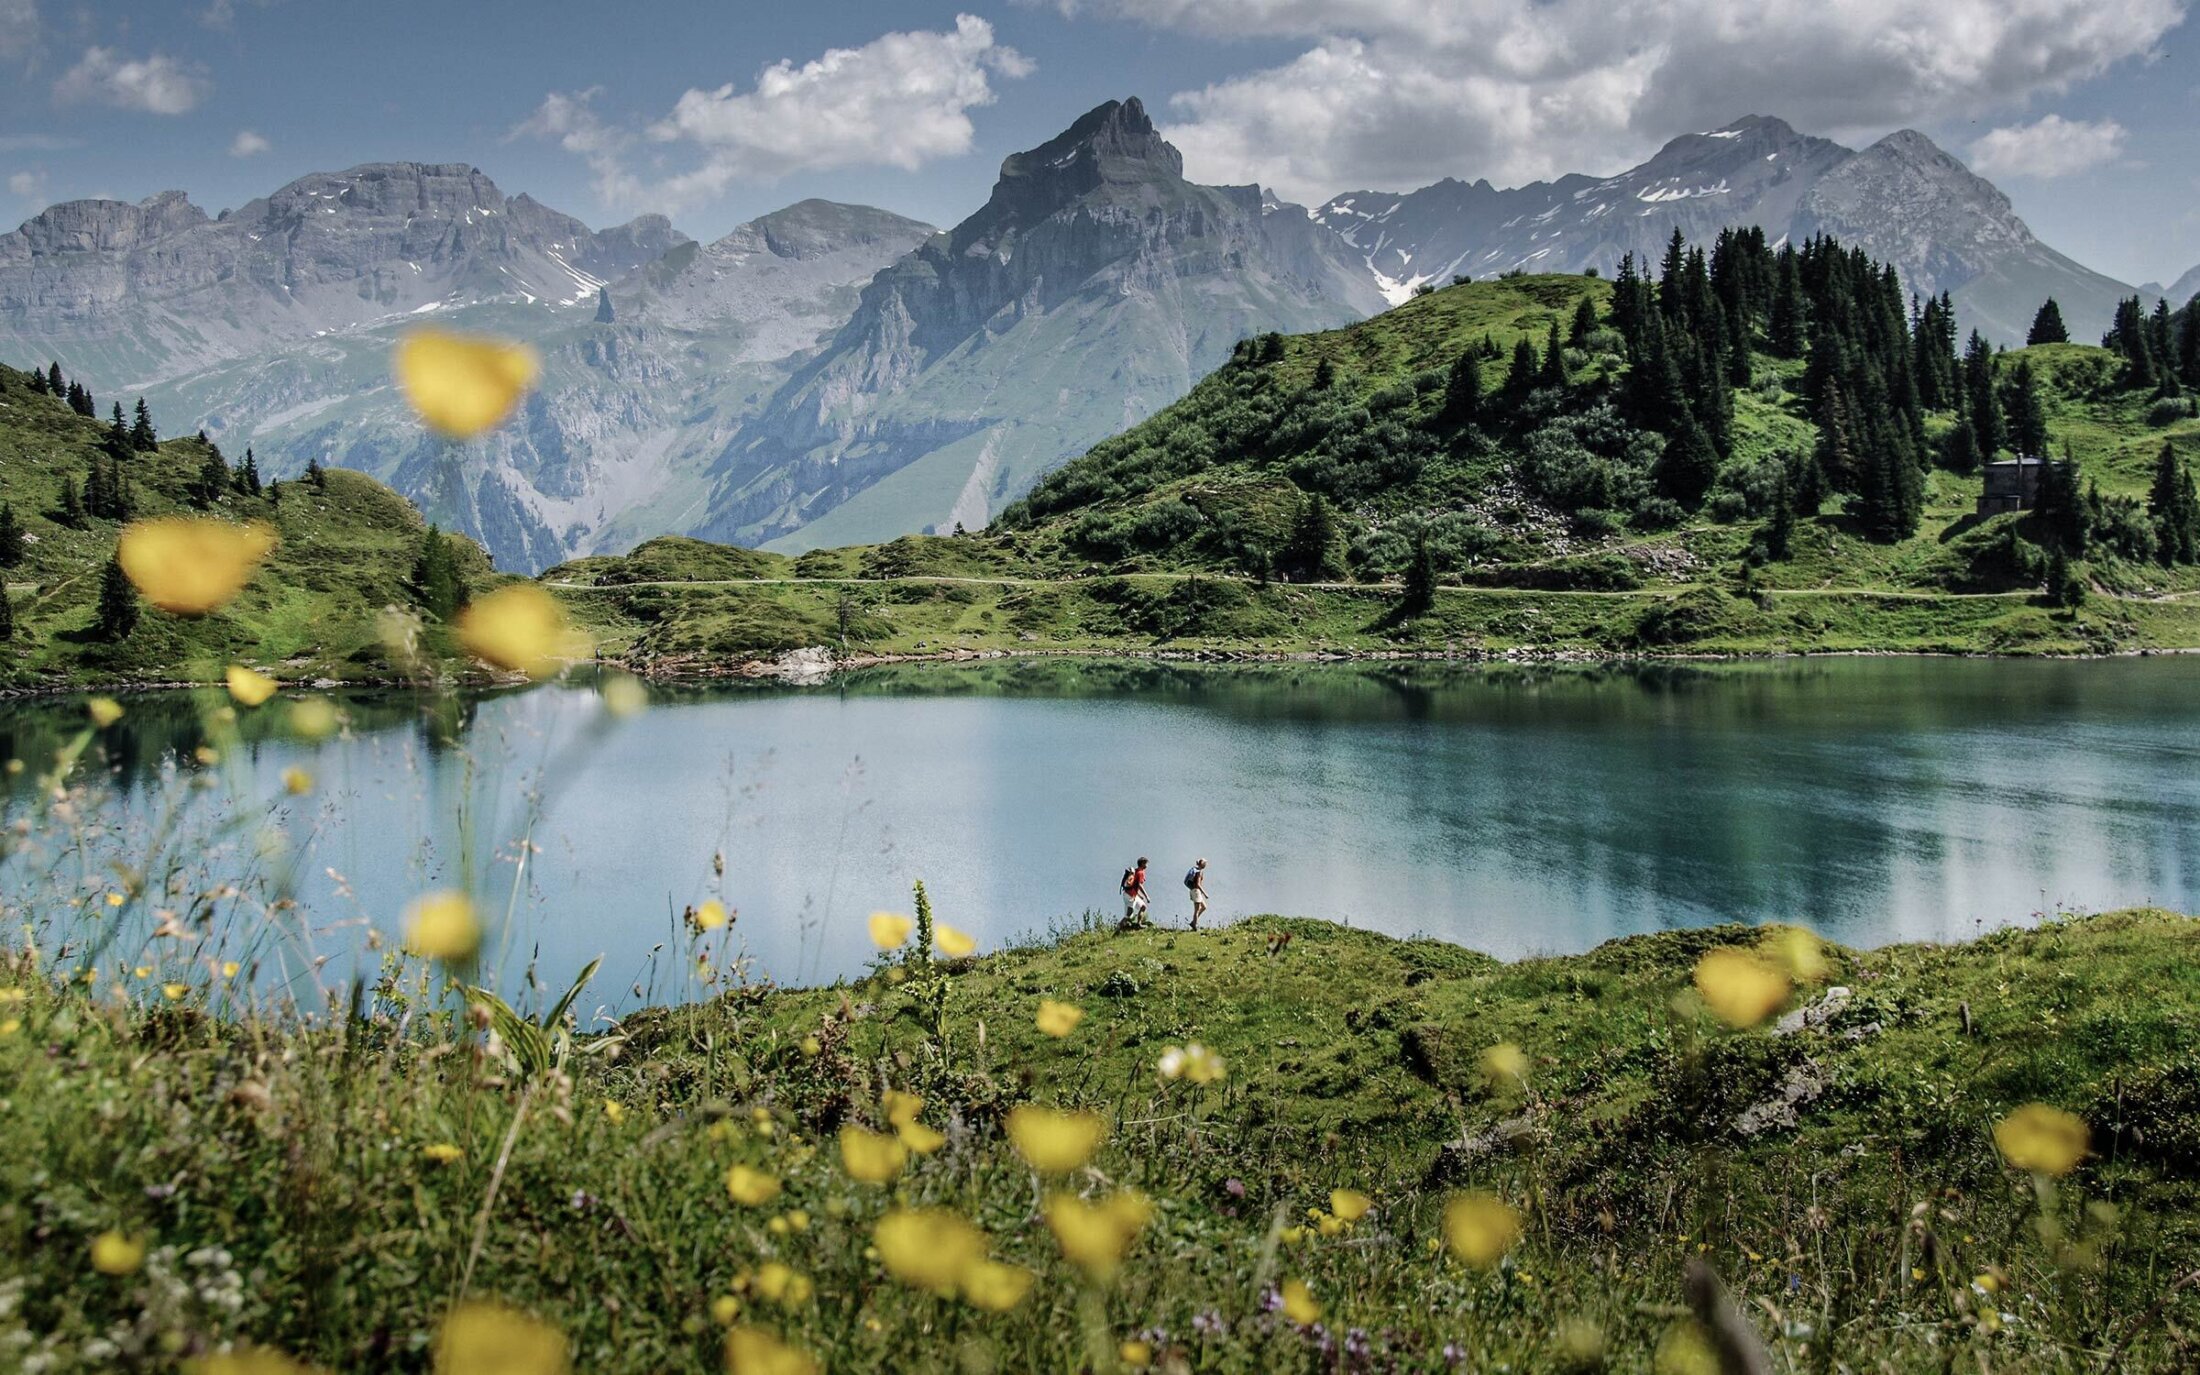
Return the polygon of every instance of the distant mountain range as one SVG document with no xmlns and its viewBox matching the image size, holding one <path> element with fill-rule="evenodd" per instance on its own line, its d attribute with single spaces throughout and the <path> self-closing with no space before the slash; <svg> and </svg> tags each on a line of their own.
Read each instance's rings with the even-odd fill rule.
<svg viewBox="0 0 2200 1375">
<path fill-rule="evenodd" d="M 1351 192 L 1309 212 L 1245 187 L 1199 186 L 1135 99 L 1102 105 L 1038 148 L 1008 157 L 988 203 L 946 233 L 874 208 L 805 200 L 701 245 L 652 215 L 600 232 L 462 166 L 388 163 L 308 176 L 214 219 L 174 191 L 142 201 L 56 204 L 0 240 L 0 360 L 58 359 L 105 397 L 145 394 L 166 425 L 195 428 L 285 474 L 316 458 L 381 477 L 521 570 L 675 531 L 790 550 L 984 522 L 1049 469 L 1178 399 L 1246 334 L 1336 327 L 1378 312 L 1422 283 L 1510 271 L 1609 271 L 1625 251 L 1654 258 L 1675 227 L 1702 241 L 1727 224 L 1762 224 L 1773 237 L 1832 233 L 1894 263 L 1916 291 L 1951 291 L 1967 322 L 2016 343 L 2041 300 L 2055 295 L 2077 337 L 2097 336 L 2126 287 L 2040 245 L 1998 190 L 1917 134 L 1903 131 L 1857 152 L 1762 117 L 1674 140 L 1644 165 L 1610 178 L 1576 176 L 1509 190 L 1448 180 L 1408 193 Z M 422 434 L 388 383 L 388 347 L 399 332 L 423 320 L 526 339 L 544 355 L 544 380 L 512 423 L 475 445 L 451 446 Z M 2200 290 L 2199 268 L 2170 293 Z"/>
<path fill-rule="evenodd" d="M 1541 272 L 1612 271 L 1625 252 L 1654 264 L 1676 226 L 1692 241 L 1707 242 L 1728 225 L 1760 225 L 1774 242 L 1828 233 L 1894 265 L 1917 294 L 1950 292 L 1964 322 L 2002 343 L 2020 343 L 2040 303 L 2054 296 L 2076 337 L 2096 337 L 2134 288 L 2084 267 L 2041 243 L 2017 215 L 2005 195 L 1916 131 L 1896 131 L 1861 151 L 1797 132 L 1781 120 L 1754 115 L 1717 130 L 1676 137 L 1645 163 L 1609 178 L 1574 175 L 1506 190 L 1448 179 L 1406 194 L 1359 191 L 1335 197 L 1316 216 L 1353 243 L 1395 301 L 1419 284 L 1521 269 Z"/>
</svg>

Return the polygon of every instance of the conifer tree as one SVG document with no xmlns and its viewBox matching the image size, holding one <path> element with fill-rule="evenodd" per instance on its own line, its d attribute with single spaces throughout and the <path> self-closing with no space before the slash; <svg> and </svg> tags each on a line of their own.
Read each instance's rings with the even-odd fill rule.
<svg viewBox="0 0 2200 1375">
<path fill-rule="evenodd" d="M 2200 563 L 2200 496 L 2196 496 L 2193 479 L 2170 441 L 2165 440 L 2159 455 L 2146 507 L 2156 533 L 2157 558 L 2165 565 Z"/>
<path fill-rule="evenodd" d="M 1325 355 L 1318 360 L 1312 382 L 1312 388 L 1317 391 L 1326 391 L 1335 383 L 1335 367 L 1330 358 Z"/>
<path fill-rule="evenodd" d="M 249 495 L 257 496 L 262 493 L 261 475 L 256 462 L 256 456 L 252 447 L 248 446 L 244 462 L 237 472 L 236 479 L 239 490 Z M 317 459 L 313 467 L 318 468 Z"/>
<path fill-rule="evenodd" d="M 1576 348 L 1585 348 L 1590 337 L 1599 326 L 1593 297 L 1585 293 L 1578 299 L 1569 330 L 1568 341 L 1569 345 Z"/>
<path fill-rule="evenodd" d="M 1287 568 L 1304 580 L 1322 580 L 1335 571 L 1335 523 L 1327 502 L 1320 493 L 1306 493 L 1302 497 L 1285 550 Z"/>
<path fill-rule="evenodd" d="M 2045 412 L 2030 360 L 2020 358 L 2004 387 L 2003 409 L 2007 424 L 2009 445 L 2021 457 L 2040 457 L 2048 453 L 2049 443 Z"/>
<path fill-rule="evenodd" d="M 1568 382 L 1564 348 L 1557 319 L 1554 315 L 1549 325 L 1541 369 L 1537 381 L 1537 387 L 1563 389 Z"/>
<path fill-rule="evenodd" d="M 1980 459 L 1975 434 L 1968 418 L 1960 418 L 1943 437 L 1941 448 L 1941 461 L 1943 466 L 1956 473 L 1970 473 L 1978 470 Z"/>
<path fill-rule="evenodd" d="M 140 615 L 138 594 L 117 559 L 111 557 L 103 572 L 98 600 L 94 630 L 99 638 L 113 643 L 127 638 L 135 629 Z"/>
<path fill-rule="evenodd" d="M 2075 557 L 2084 556 L 2087 542 L 2086 512 L 2079 487 L 2076 466 L 2066 454 L 2063 460 L 2043 460 L 2033 514 L 2034 529 L 2040 533 L 2041 542 Z"/>
<path fill-rule="evenodd" d="M 326 490 L 326 473 L 317 456 L 310 457 L 305 476 L 308 483 L 317 490 Z M 1272 335 L 1268 336 L 1279 341 L 1278 347 L 1280 351 L 1280 335 Z M 248 469 L 251 464 L 251 454 L 248 448 Z"/>
<path fill-rule="evenodd" d="M 2026 340 L 2026 346 L 2065 343 L 2069 342 L 2069 335 L 2057 301 L 2050 296 L 2039 309 L 2029 329 Z"/>
<path fill-rule="evenodd" d="M 1968 415 L 1982 462 L 1991 462 L 2004 443 L 2005 434 L 2000 405 L 1993 383 L 1993 351 L 1978 331 L 1974 329 L 1966 349 L 1964 368 Z"/>
<path fill-rule="evenodd" d="M 1468 350 L 1460 354 L 1453 362 L 1448 372 L 1443 400 L 1438 416 L 1440 423 L 1455 429 L 1461 429 L 1479 423 L 1482 402 L 1480 368 L 1474 351 Z"/>
<path fill-rule="evenodd" d="M 0 640 L 12 640 L 15 633 L 15 625 L 12 603 L 6 593 L 4 585 L 0 585 Z"/>
<path fill-rule="evenodd" d="M 64 478 L 60 502 L 59 521 L 70 528 L 83 529 L 87 521 L 88 513 L 78 484 L 72 475 Z"/>
<path fill-rule="evenodd" d="M 143 397 L 139 397 L 136 403 L 134 419 L 128 436 L 130 446 L 134 451 L 143 452 L 155 451 L 158 447 L 158 438 L 150 416 L 149 409 Z"/>
<path fill-rule="evenodd" d="M 1538 385 L 1542 369 L 1532 344 L 1523 337 L 1516 341 L 1506 377 L 1501 389 L 1501 399 L 1507 411 L 1516 411 Z"/>
<path fill-rule="evenodd" d="M 195 505 L 205 508 L 214 504 L 232 486 L 232 474 L 218 446 L 208 442 L 206 455 L 192 490 L 192 498 Z"/>
<path fill-rule="evenodd" d="M 1403 591 L 1399 609 L 1403 616 L 1418 616 L 1432 609 L 1436 599 L 1437 573 L 1425 530 L 1416 531 L 1412 556 L 1405 573 Z"/>
<path fill-rule="evenodd" d="M 1797 254 L 1791 246 L 1784 249 L 1779 257 L 1768 328 L 1770 351 L 1776 355 L 1790 359 L 1804 356 L 1808 307 L 1803 294 Z"/>
<path fill-rule="evenodd" d="M 118 456 L 134 451 L 130 429 L 125 419 L 123 410 L 118 401 L 113 403 L 111 419 L 103 440 L 109 453 Z"/>
<path fill-rule="evenodd" d="M 1700 506 L 1716 475 L 1718 463 L 1717 451 L 1702 426 L 1690 416 L 1670 434 L 1653 468 L 1652 476 L 1660 494 L 1690 510 Z"/>
<path fill-rule="evenodd" d="M 412 571 L 413 593 L 421 607 L 439 620 L 449 621 L 466 601 L 454 554 L 447 539 L 435 524 L 431 524 L 423 536 Z"/>
<path fill-rule="evenodd" d="M 26 544 L 22 528 L 12 508 L 12 503 L 0 502 L 0 567 L 12 568 L 21 565 L 26 555 Z"/>
<path fill-rule="evenodd" d="M 47 376 L 47 385 L 50 392 L 57 396 L 66 397 L 66 392 L 63 382 L 63 375 L 57 360 L 49 364 Z"/>
<path fill-rule="evenodd" d="M 45 372 L 41 369 L 34 367 L 27 374 L 27 384 L 32 392 L 36 394 L 46 394 L 48 390 L 47 378 Z"/>
</svg>

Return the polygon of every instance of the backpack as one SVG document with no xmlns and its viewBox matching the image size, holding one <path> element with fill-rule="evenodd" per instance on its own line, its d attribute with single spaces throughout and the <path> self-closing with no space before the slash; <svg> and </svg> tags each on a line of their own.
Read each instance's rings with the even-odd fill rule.
<svg viewBox="0 0 2200 1375">
<path fill-rule="evenodd" d="M 1134 893 L 1137 885 L 1135 868 L 1125 868 L 1121 882 L 1121 891 L 1127 895 Z"/>
<path fill-rule="evenodd" d="M 1195 867 L 1187 872 L 1184 879 L 1184 884 L 1187 890 L 1196 891 L 1199 887 L 1202 876 L 1202 871 Z"/>
</svg>

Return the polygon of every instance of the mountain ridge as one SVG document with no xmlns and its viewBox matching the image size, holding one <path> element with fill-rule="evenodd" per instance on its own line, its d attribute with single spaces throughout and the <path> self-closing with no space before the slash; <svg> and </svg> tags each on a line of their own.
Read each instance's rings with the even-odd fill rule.
<svg viewBox="0 0 2200 1375">
<path fill-rule="evenodd" d="M 1317 217 L 1355 242 L 1394 302 L 1425 283 L 1511 271 L 1613 271 L 1623 253 L 1653 262 L 1675 228 L 1694 241 L 1709 242 L 1721 228 L 1760 226 L 1774 243 L 1828 233 L 1894 264 L 1909 289 L 1925 296 L 1949 291 L 1963 319 L 1999 342 L 2020 343 L 2038 304 L 2054 296 L 2078 335 L 2105 330 L 2117 301 L 2135 289 L 2077 263 L 2040 242 L 2001 191 L 1915 129 L 1896 130 L 1861 150 L 1797 131 L 1778 117 L 1749 115 L 1716 129 L 1677 136 L 1640 164 L 1605 179 L 1575 174 L 1506 190 L 1448 179 L 1408 193 L 1345 192 L 1318 207 Z"/>
</svg>

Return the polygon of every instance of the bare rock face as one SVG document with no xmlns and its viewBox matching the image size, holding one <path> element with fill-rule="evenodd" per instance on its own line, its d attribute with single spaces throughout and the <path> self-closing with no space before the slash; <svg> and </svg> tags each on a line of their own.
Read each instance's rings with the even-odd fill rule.
<svg viewBox="0 0 2200 1375">
<path fill-rule="evenodd" d="M 976 528 L 1046 470 L 1178 398 L 1248 333 L 1333 327 L 1380 310 L 1382 299 L 1339 240 L 1297 208 L 1268 204 L 1256 187 L 1205 187 L 1184 180 L 1181 158 L 1134 99 L 1100 105 L 1043 145 L 1008 157 L 986 206 L 889 267 L 866 287 L 851 319 L 719 457 L 707 536 L 792 550 L 925 529 Z"/>
<path fill-rule="evenodd" d="M 1759 226 L 1774 242 L 1828 232 L 1894 265 L 1915 293 L 1949 291 L 1966 320 L 2001 342 L 2019 343 L 2039 303 L 2054 295 L 2078 338 L 2106 327 L 2116 300 L 2133 289 L 2080 266 L 2037 241 L 2001 192 L 1916 131 L 1898 131 L 1861 152 L 1798 132 L 1776 118 L 1752 115 L 1722 128 L 1675 138 L 1648 161 L 1608 179 L 1576 175 L 1507 190 L 1449 180 L 1407 194 L 1351 191 L 1322 206 L 1316 217 L 1352 242 L 1391 299 L 1400 301 L 1422 282 L 1447 283 L 1454 274 L 1484 278 L 1505 271 L 1612 271 L 1625 252 L 1653 262 L 1676 227 L 1692 241 L 1709 242 L 1722 228 Z"/>
</svg>

